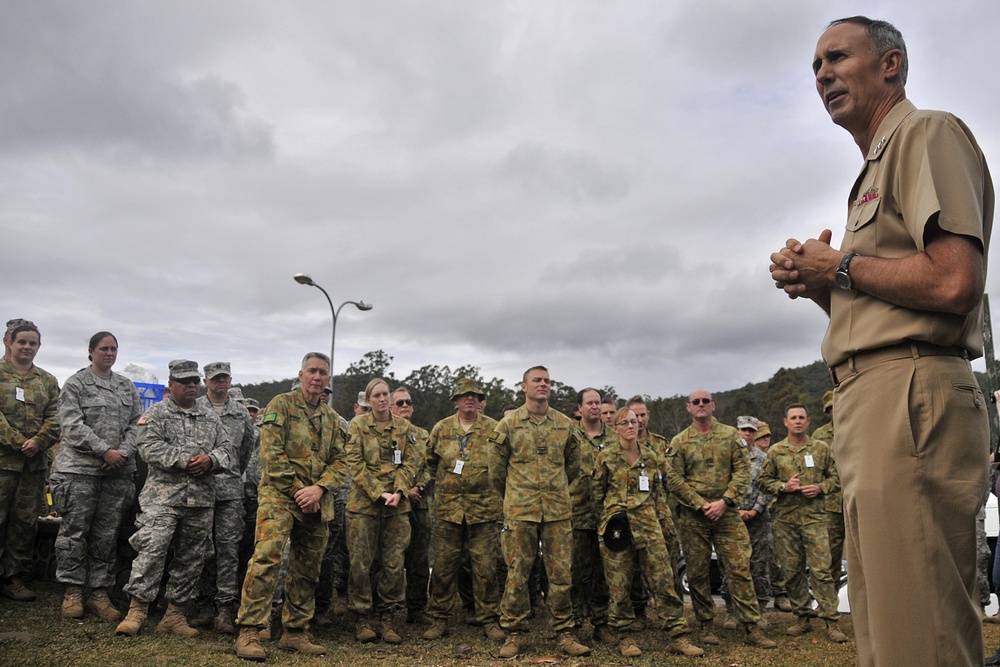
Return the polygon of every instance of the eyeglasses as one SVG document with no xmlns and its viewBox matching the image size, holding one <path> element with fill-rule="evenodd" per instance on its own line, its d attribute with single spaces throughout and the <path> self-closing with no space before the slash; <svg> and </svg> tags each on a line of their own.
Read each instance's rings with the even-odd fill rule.
<svg viewBox="0 0 1000 667">
<path fill-rule="evenodd" d="M 634 419 L 632 420 L 624 420 L 619 422 L 615 425 L 622 427 L 629 426 L 638 426 L 639 424 L 638 420 Z"/>
<path fill-rule="evenodd" d="M 410 399 L 400 399 L 395 402 L 396 407 L 411 406 L 413 405 L 413 401 Z"/>
<path fill-rule="evenodd" d="M 172 381 L 183 385 L 187 385 L 200 384 L 200 378 L 192 377 L 180 379 L 171 378 Z"/>
<path fill-rule="evenodd" d="M 690 400 L 690 404 L 695 405 L 706 405 L 714 401 L 710 398 L 696 398 Z"/>
</svg>

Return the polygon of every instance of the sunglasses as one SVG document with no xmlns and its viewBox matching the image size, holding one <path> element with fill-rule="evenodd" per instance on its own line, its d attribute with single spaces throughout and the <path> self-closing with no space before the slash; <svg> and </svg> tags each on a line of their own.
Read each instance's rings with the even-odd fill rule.
<svg viewBox="0 0 1000 667">
<path fill-rule="evenodd" d="M 200 384 L 201 381 L 200 378 L 189 377 L 191 378 L 177 379 L 171 378 L 172 381 L 183 385 L 187 385 Z"/>
<path fill-rule="evenodd" d="M 396 407 L 411 406 L 413 405 L 413 401 L 409 399 L 400 399 L 395 402 Z"/>
<path fill-rule="evenodd" d="M 689 401 L 693 405 L 706 405 L 714 401 L 710 398 L 696 398 Z"/>
</svg>

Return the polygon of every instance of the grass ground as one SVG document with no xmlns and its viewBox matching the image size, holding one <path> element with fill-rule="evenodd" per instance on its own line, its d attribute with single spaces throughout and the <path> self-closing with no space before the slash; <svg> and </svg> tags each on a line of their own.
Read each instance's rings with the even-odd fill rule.
<svg viewBox="0 0 1000 667">
<path fill-rule="evenodd" d="M 37 584 L 38 601 L 29 604 L 0 599 L 0 666 L 33 667 L 93 666 L 97 667 L 236 666 L 250 665 L 233 655 L 233 638 L 208 632 L 192 640 L 152 634 L 155 617 L 137 638 L 115 637 L 113 625 L 88 618 L 74 622 L 60 618 L 61 587 L 51 584 Z M 766 634 L 778 641 L 778 649 L 766 651 L 743 645 L 742 630 L 716 630 L 725 643 L 720 647 L 709 647 L 705 658 L 683 658 L 667 653 L 665 637 L 657 630 L 648 629 L 634 635 L 644 654 L 635 660 L 622 658 L 612 646 L 597 646 L 591 656 L 584 658 L 565 658 L 556 652 L 545 620 L 535 619 L 528 645 L 514 664 L 556 664 L 572 667 L 588 665 L 686 665 L 704 667 L 803 667 L 844 667 L 855 664 L 855 649 L 849 615 L 842 619 L 841 628 L 853 641 L 839 646 L 828 641 L 820 621 L 813 620 L 815 631 L 798 639 L 783 636 L 794 617 L 769 609 L 766 616 L 770 625 Z M 353 667 L 408 665 L 462 667 L 509 664 L 491 657 L 499 648 L 484 637 L 479 629 L 454 621 L 451 634 L 440 641 L 427 642 L 420 639 L 422 628 L 401 622 L 398 627 L 405 640 L 399 647 L 378 643 L 360 645 L 353 640 L 353 628 L 345 616 L 331 628 L 319 631 L 315 639 L 329 648 L 328 656 L 308 657 L 279 651 L 275 642 L 265 644 L 270 663 L 293 666 L 338 665 Z M 992 654 L 1000 640 L 1000 626 L 985 626 L 987 654 Z"/>
</svg>

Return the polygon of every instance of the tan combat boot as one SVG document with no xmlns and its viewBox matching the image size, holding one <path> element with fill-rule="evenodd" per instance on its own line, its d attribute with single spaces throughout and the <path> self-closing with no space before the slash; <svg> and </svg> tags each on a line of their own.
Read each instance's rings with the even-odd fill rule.
<svg viewBox="0 0 1000 667">
<path fill-rule="evenodd" d="M 845 643 L 849 641 L 849 638 L 839 629 L 837 620 L 827 620 L 826 623 L 828 636 L 831 641 L 835 643 Z"/>
<path fill-rule="evenodd" d="M 594 640 L 599 643 L 613 646 L 619 643 L 619 638 L 607 624 L 602 624 L 595 627 L 594 632 Z"/>
<path fill-rule="evenodd" d="M 219 607 L 213 621 L 213 631 L 220 634 L 232 635 L 236 633 L 234 622 L 234 611 L 232 606 L 228 605 L 223 605 Z"/>
<path fill-rule="evenodd" d="M 85 604 L 85 610 L 105 621 L 113 622 L 121 620 L 122 616 L 121 612 L 114 606 L 106 590 L 104 589 L 94 589 Z"/>
<path fill-rule="evenodd" d="M 714 632 L 714 626 L 713 621 L 702 621 L 701 639 L 701 643 L 705 645 L 716 646 L 721 645 L 722 643 L 718 636 Z"/>
<path fill-rule="evenodd" d="M 266 653 L 261 644 L 258 629 L 253 627 L 242 627 L 235 643 L 235 652 L 238 657 L 247 660 L 262 662 L 266 660 Z"/>
<path fill-rule="evenodd" d="M 733 615 L 732 603 L 729 599 L 725 601 L 726 611 L 726 615 L 723 621 L 722 626 L 723 629 L 733 630 L 738 628 L 739 624 L 734 614 Z"/>
<path fill-rule="evenodd" d="M 35 601 L 37 597 L 35 593 L 31 590 L 18 578 L 10 578 L 7 582 L 0 587 L 0 595 L 14 601 L 27 602 Z"/>
<path fill-rule="evenodd" d="M 312 643 L 307 632 L 301 629 L 295 629 L 285 628 L 279 641 L 278 645 L 281 650 L 298 652 L 307 655 L 326 655 L 326 648 L 321 645 Z"/>
<path fill-rule="evenodd" d="M 796 637 L 804 635 L 812 630 L 811 623 L 811 619 L 807 616 L 799 616 L 796 620 L 786 631 L 786 635 Z"/>
<path fill-rule="evenodd" d="M 180 605 L 168 601 L 167 610 L 159 623 L 155 629 L 155 633 L 172 633 L 182 637 L 189 638 L 197 637 L 200 633 L 197 629 L 191 627 L 188 623 L 184 612 Z"/>
<path fill-rule="evenodd" d="M 84 614 L 83 598 L 83 589 L 79 586 L 68 585 L 65 590 L 64 596 L 61 607 L 61 614 L 63 618 L 72 619 L 78 619 L 83 618 Z"/>
<path fill-rule="evenodd" d="M 116 629 L 116 635 L 133 636 L 137 635 L 140 631 L 147 618 L 148 604 L 132 596 L 129 610 L 126 616 L 119 624 Z"/>
<path fill-rule="evenodd" d="M 626 634 L 620 641 L 618 645 L 618 649 L 621 655 L 628 658 L 641 656 L 642 652 L 632 637 Z"/>
<path fill-rule="evenodd" d="M 355 623 L 355 636 L 356 640 L 362 643 L 369 643 L 375 641 L 379 635 L 372 629 L 369 619 L 362 617 L 357 617 Z"/>
<path fill-rule="evenodd" d="M 393 644 L 402 644 L 402 638 L 394 628 L 393 625 L 393 617 L 390 615 L 380 617 L 377 630 L 378 634 L 386 643 Z"/>
<path fill-rule="evenodd" d="M 777 643 L 766 637 L 756 623 L 749 623 L 745 625 L 746 633 L 745 642 L 749 645 L 764 649 L 772 649 L 777 647 Z"/>
<path fill-rule="evenodd" d="M 496 621 L 483 625 L 483 631 L 485 636 L 492 641 L 497 642 L 504 642 L 506 639 L 506 634 Z"/>
<path fill-rule="evenodd" d="M 564 631 L 559 634 L 556 645 L 557 649 L 570 656 L 575 657 L 589 655 L 591 652 L 591 648 L 579 642 L 575 636 L 570 631 Z"/>
<path fill-rule="evenodd" d="M 498 657 L 502 659 L 513 659 L 517 657 L 520 651 L 520 638 L 519 633 L 513 632 L 508 632 L 505 641 L 498 654 Z"/>
<path fill-rule="evenodd" d="M 445 619 L 434 619 L 432 625 L 422 634 L 422 638 L 426 640 L 437 640 L 449 634 L 449 630 L 447 622 Z"/>
<path fill-rule="evenodd" d="M 699 657 L 704 655 L 705 651 L 699 647 L 691 643 L 686 636 L 681 635 L 671 640 L 668 646 L 669 650 L 674 653 L 690 657 Z"/>
</svg>

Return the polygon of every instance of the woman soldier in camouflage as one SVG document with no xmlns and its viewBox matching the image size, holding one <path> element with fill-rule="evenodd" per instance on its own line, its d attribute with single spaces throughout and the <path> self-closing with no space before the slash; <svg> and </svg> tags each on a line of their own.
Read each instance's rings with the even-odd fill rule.
<svg viewBox="0 0 1000 667">
<path fill-rule="evenodd" d="M 675 590 L 669 556 L 656 510 L 658 495 L 666 492 L 659 473 L 666 469 L 666 463 L 652 447 L 640 447 L 638 440 L 638 421 L 634 412 L 625 407 L 616 412 L 615 426 L 618 442 L 605 448 L 598 456 L 594 477 L 593 495 L 595 502 L 602 510 L 599 534 L 603 536 L 612 517 L 624 511 L 627 515 L 632 538 L 631 544 L 622 551 L 612 552 L 603 539 L 600 545 L 610 594 L 609 627 L 622 631 L 635 620 L 629 597 L 634 559 L 636 554 L 656 601 L 657 612 L 663 628 L 671 638 L 669 651 L 689 656 L 702 656 L 704 651 L 687 640 L 688 627 L 683 614 L 683 605 Z M 626 634 L 619 642 L 619 652 L 626 657 L 641 656 L 641 651 L 632 638 Z"/>
<path fill-rule="evenodd" d="M 122 615 L 112 604 L 108 594 L 115 581 L 114 573 L 119 529 L 123 515 L 132 504 L 135 494 L 133 478 L 136 468 L 136 423 L 142 412 L 142 404 L 135 384 L 111 370 L 117 358 L 118 342 L 113 333 L 102 331 L 91 337 L 88 349 L 91 364 L 66 380 L 59 399 L 58 414 L 62 437 L 51 480 L 56 508 L 62 519 L 55 549 L 57 564 L 56 578 L 66 586 L 61 612 L 64 618 L 82 618 L 86 610 L 106 621 L 119 621 Z M 92 592 L 84 605 L 83 587 L 89 587 Z"/>
</svg>

